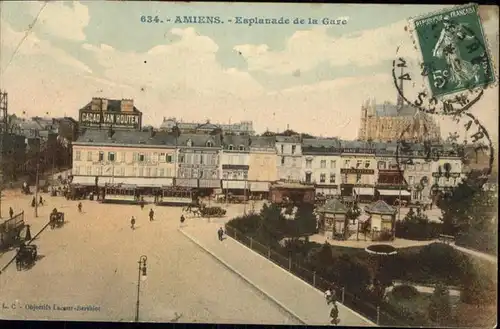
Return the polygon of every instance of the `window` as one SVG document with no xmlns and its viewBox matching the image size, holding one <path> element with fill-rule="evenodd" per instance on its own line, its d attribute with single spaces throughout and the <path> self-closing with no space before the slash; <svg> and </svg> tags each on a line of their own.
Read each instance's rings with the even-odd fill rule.
<svg viewBox="0 0 500 329">
<path fill-rule="evenodd" d="M 232 176 L 232 178 L 236 180 L 237 178 L 238 180 L 238 172 L 234 172 Z"/>
<path fill-rule="evenodd" d="M 187 144 L 188 147 L 191 147 L 192 145 L 193 144 L 191 139 L 188 139 Z"/>
<path fill-rule="evenodd" d="M 104 154 L 101 150 L 99 153 L 99 161 L 103 161 L 104 157 Z"/>
<path fill-rule="evenodd" d="M 313 175 L 309 172 L 305 174 L 305 179 L 306 183 L 311 183 L 311 175 Z"/>
<path fill-rule="evenodd" d="M 244 151 L 244 146 L 242 145 L 240 145 L 239 148 L 240 151 Z"/>
<path fill-rule="evenodd" d="M 297 158 L 292 158 L 292 167 L 297 167 Z"/>
<path fill-rule="evenodd" d="M 228 147 L 228 150 L 232 151 L 233 149 L 234 151 L 234 147 L 231 143 Z"/>
<path fill-rule="evenodd" d="M 292 145 L 291 153 L 294 154 L 295 154 L 296 150 L 296 145 Z"/>
<path fill-rule="evenodd" d="M 281 165 L 284 166 L 285 164 L 285 157 L 281 157 Z"/>
<path fill-rule="evenodd" d="M 140 162 L 144 162 L 145 160 L 145 155 L 141 153 L 139 154 L 138 155 L 138 161 Z"/>
<path fill-rule="evenodd" d="M 357 174 L 356 177 L 356 184 L 361 184 L 362 176 L 361 174 Z"/>
<path fill-rule="evenodd" d="M 92 161 L 92 151 L 88 151 L 87 154 L 87 161 Z"/>
<path fill-rule="evenodd" d="M 357 160 L 356 164 L 356 168 L 360 168 L 362 165 L 362 160 Z"/>
<path fill-rule="evenodd" d="M 163 177 L 165 174 L 165 170 L 163 168 L 159 168 L 161 169 L 158 169 L 158 176 Z"/>
<path fill-rule="evenodd" d="M 345 160 L 344 163 L 344 168 L 350 168 L 350 160 Z"/>
<path fill-rule="evenodd" d="M 246 180 L 248 179 L 248 173 L 249 172 L 245 171 L 243 173 L 243 179 Z"/>
<path fill-rule="evenodd" d="M 179 157 L 179 163 L 184 163 L 185 161 L 185 157 L 182 153 Z"/>
<path fill-rule="evenodd" d="M 79 175 L 80 173 L 80 168 L 79 166 L 75 166 L 73 169 L 73 174 L 75 175 Z"/>
<path fill-rule="evenodd" d="M 322 168 L 322 169 L 326 168 L 326 160 L 321 160 L 320 163 L 320 168 Z"/>
<path fill-rule="evenodd" d="M 108 161 L 114 162 L 115 160 L 115 153 L 113 152 L 108 152 Z"/>
<path fill-rule="evenodd" d="M 223 179 L 227 179 L 228 177 L 228 172 L 224 171 L 223 174 Z"/>
<path fill-rule="evenodd" d="M 281 153 L 284 153 L 284 145 L 281 145 Z"/>
<path fill-rule="evenodd" d="M 365 169 L 371 168 L 370 167 L 371 163 L 370 162 L 368 159 L 366 162 L 365 160 Z"/>
<path fill-rule="evenodd" d="M 335 184 L 336 180 L 336 175 L 333 173 L 331 173 L 330 176 L 330 183 L 331 183 Z"/>
<path fill-rule="evenodd" d="M 80 161 L 81 157 L 81 151 L 79 150 L 78 149 L 75 153 L 75 159 L 76 161 Z"/>
<path fill-rule="evenodd" d="M 138 153 L 134 152 L 133 155 L 133 161 L 134 163 L 138 161 Z"/>
<path fill-rule="evenodd" d="M 343 174 L 342 177 L 342 184 L 347 184 L 348 180 L 348 174 Z"/>
<path fill-rule="evenodd" d="M 146 169 L 146 175 L 144 176 L 149 176 L 147 177 L 151 176 L 151 169 L 152 168 L 148 167 Z"/>
<path fill-rule="evenodd" d="M 92 167 L 91 166 L 87 166 L 86 171 L 87 171 L 87 175 L 90 175 L 88 176 L 92 175 Z"/>
<path fill-rule="evenodd" d="M 306 168 L 311 168 L 312 166 L 312 159 L 306 159 Z"/>
<path fill-rule="evenodd" d="M 326 174 L 322 173 L 321 175 L 320 173 L 320 183 L 325 183 L 326 179 Z"/>
<path fill-rule="evenodd" d="M 386 168 L 386 162 L 384 161 L 379 161 L 377 164 L 378 169 L 381 170 L 385 170 Z"/>
<path fill-rule="evenodd" d="M 163 162 L 167 161 L 168 163 L 167 157 L 165 153 L 160 153 L 159 160 L 159 162 Z"/>
<path fill-rule="evenodd" d="M 412 185 L 414 184 L 414 177 L 413 176 L 409 176 L 409 184 Z"/>
<path fill-rule="evenodd" d="M 336 160 L 331 160 L 330 163 L 330 169 L 335 169 L 336 167 Z"/>
<path fill-rule="evenodd" d="M 158 153 L 154 152 L 156 153 L 153 153 L 152 160 L 153 163 L 157 163 L 158 161 Z"/>
<path fill-rule="evenodd" d="M 170 154 L 165 155 L 164 152 L 162 158 L 162 159 L 168 163 L 172 163 L 173 162 L 172 159 L 172 155 Z"/>
<path fill-rule="evenodd" d="M 200 162 L 198 162 L 202 165 L 203 165 L 205 161 L 204 160 L 205 155 L 202 154 L 198 157 L 200 158 Z"/>
<path fill-rule="evenodd" d="M 97 176 L 101 176 L 102 174 L 102 167 L 98 167 L 97 166 L 96 171 Z"/>
<path fill-rule="evenodd" d="M 207 140 L 206 146 L 208 147 L 212 147 L 213 146 L 213 142 L 209 140 L 208 142 Z"/>
<path fill-rule="evenodd" d="M 125 161 L 126 157 L 126 153 L 124 152 L 120 152 L 120 162 L 124 163 L 126 160 Z"/>
<path fill-rule="evenodd" d="M 143 167 L 139 167 L 138 174 L 139 177 L 143 177 L 144 175 L 144 169 Z"/>
</svg>

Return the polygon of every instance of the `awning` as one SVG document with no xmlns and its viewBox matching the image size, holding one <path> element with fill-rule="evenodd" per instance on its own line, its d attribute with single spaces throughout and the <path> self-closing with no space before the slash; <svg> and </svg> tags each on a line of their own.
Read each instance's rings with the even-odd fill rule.
<svg viewBox="0 0 500 329">
<path fill-rule="evenodd" d="M 220 188 L 221 186 L 221 180 L 214 180 L 200 179 L 199 182 L 199 187 L 202 188 Z"/>
<path fill-rule="evenodd" d="M 183 178 L 176 178 L 175 186 L 190 187 L 194 188 L 198 187 L 198 181 L 197 179 Z"/>
<path fill-rule="evenodd" d="M 223 189 L 248 189 L 250 186 L 250 184 L 243 180 L 224 180 L 223 179 L 222 184 Z"/>
<path fill-rule="evenodd" d="M 250 182 L 250 190 L 253 192 L 269 192 L 269 182 Z"/>
<path fill-rule="evenodd" d="M 326 195 L 337 195 L 338 193 L 338 189 L 335 187 L 316 187 L 316 193 L 322 193 Z"/>
<path fill-rule="evenodd" d="M 95 185 L 95 176 L 73 176 L 73 178 L 71 184 L 74 185 L 93 186 Z"/>
<path fill-rule="evenodd" d="M 360 195 L 374 195 L 374 188 L 358 187 L 354 187 L 353 190 L 353 194 Z"/>
<path fill-rule="evenodd" d="M 153 187 L 172 186 L 173 182 L 173 178 L 145 177 L 99 177 L 99 186 L 103 186 L 107 183 L 108 184 L 115 184 L 113 185 L 119 184 L 134 185 L 138 187 Z"/>
<path fill-rule="evenodd" d="M 405 190 L 388 190 L 378 189 L 377 191 L 381 194 L 379 195 L 388 196 L 400 196 L 398 195 L 405 196 L 409 196 L 411 195 L 409 191 Z"/>
</svg>

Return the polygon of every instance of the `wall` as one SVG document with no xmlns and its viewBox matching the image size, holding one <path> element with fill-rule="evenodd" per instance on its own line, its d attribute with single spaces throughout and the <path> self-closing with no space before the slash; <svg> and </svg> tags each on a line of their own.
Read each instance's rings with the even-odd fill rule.
<svg viewBox="0 0 500 329">
<path fill-rule="evenodd" d="M 176 157 L 174 148 L 127 147 L 113 146 L 87 146 L 73 145 L 73 175 L 96 176 L 117 176 L 140 177 L 174 177 L 175 173 L 175 165 Z M 115 161 L 110 161 L 108 157 L 110 152 L 115 153 Z M 103 161 L 99 161 L 99 152 L 103 152 Z"/>
<path fill-rule="evenodd" d="M 249 161 L 249 165 L 248 180 L 253 181 L 273 182 L 278 180 L 277 161 L 277 157 L 275 153 L 265 152 L 259 152 L 255 151 L 250 153 L 248 160 Z"/>
</svg>

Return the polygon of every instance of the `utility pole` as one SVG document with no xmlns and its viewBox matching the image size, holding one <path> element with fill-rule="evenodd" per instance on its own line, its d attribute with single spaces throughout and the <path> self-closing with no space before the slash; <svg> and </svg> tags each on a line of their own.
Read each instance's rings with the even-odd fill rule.
<svg viewBox="0 0 500 329">
<path fill-rule="evenodd" d="M 3 187 L 4 177 L 4 152 L 5 154 L 4 145 L 4 139 L 5 133 L 9 131 L 8 128 L 8 93 L 0 90 L 0 135 L 1 133 L 0 140 L 0 218 L 2 218 L 2 209 L 1 204 Z M 8 145 L 10 146 L 12 143 Z"/>
<path fill-rule="evenodd" d="M 39 156 L 39 152 L 36 161 L 37 161 L 36 166 L 36 173 L 35 192 L 35 217 L 38 217 L 38 198 L 39 180 L 39 163 L 40 161 Z"/>
</svg>

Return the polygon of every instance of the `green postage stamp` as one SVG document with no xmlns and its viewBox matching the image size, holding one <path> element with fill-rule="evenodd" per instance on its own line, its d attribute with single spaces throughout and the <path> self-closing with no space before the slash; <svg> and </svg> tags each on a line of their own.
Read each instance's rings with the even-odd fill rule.
<svg viewBox="0 0 500 329">
<path fill-rule="evenodd" d="M 496 82 L 493 63 L 486 40 L 476 4 L 469 4 L 463 6 L 455 7 L 415 18 L 410 19 L 410 24 L 416 40 L 415 44 L 422 56 L 422 65 L 426 73 L 430 91 L 434 97 L 442 96 L 476 88 L 484 88 Z"/>
</svg>

